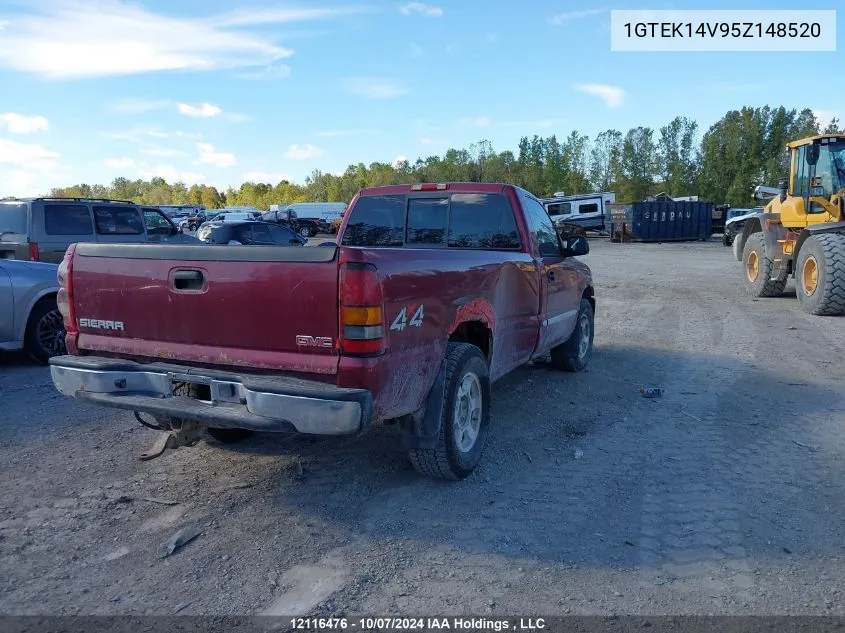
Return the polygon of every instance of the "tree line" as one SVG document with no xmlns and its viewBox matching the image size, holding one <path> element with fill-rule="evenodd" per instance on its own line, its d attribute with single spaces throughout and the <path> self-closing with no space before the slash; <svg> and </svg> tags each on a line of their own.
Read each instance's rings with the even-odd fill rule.
<svg viewBox="0 0 845 633">
<path fill-rule="evenodd" d="M 442 155 L 395 163 L 351 164 L 341 176 L 315 170 L 302 185 L 284 181 L 275 184 L 248 182 L 221 192 L 213 186 L 170 183 L 159 177 L 148 181 L 117 178 L 109 186 L 80 184 L 50 191 L 52 197 L 91 197 L 129 200 L 152 205 L 179 204 L 204 205 L 208 208 L 245 205 L 267 210 L 268 205 L 315 201 L 349 201 L 359 189 L 372 186 L 417 182 L 502 182 L 518 185 L 541 197 L 562 191 L 568 195 L 596 191 L 615 191 L 619 201 L 636 201 L 662 191 L 672 196 L 698 195 L 704 201 L 741 207 L 755 205 L 752 195 L 755 185 L 775 186 L 788 175 L 787 142 L 815 134 L 841 132 L 840 123 L 835 117 L 823 130 L 812 111 L 763 106 L 729 111 L 699 137 L 699 123 L 681 115 L 657 130 L 640 126 L 625 131 L 607 129 L 592 139 L 574 130 L 564 137 L 522 137 L 516 151 L 497 152 L 486 139 L 463 149 L 449 149 Z"/>
</svg>

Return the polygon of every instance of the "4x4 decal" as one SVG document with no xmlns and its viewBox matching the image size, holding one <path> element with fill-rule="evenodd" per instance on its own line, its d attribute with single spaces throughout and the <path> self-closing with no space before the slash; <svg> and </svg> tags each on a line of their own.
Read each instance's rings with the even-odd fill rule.
<svg viewBox="0 0 845 633">
<path fill-rule="evenodd" d="M 401 309 L 392 322 L 389 329 L 393 331 L 397 331 L 401 332 L 405 329 L 406 325 L 412 327 L 422 327 L 424 316 L 424 305 L 416 305 L 406 306 Z M 413 314 L 408 321 L 408 314 Z"/>
</svg>

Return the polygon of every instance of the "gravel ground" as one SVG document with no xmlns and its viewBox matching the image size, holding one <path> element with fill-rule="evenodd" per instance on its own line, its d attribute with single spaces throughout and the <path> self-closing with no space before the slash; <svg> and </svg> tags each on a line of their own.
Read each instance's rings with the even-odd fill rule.
<svg viewBox="0 0 845 633">
<path fill-rule="evenodd" d="M 664 245 L 616 244 L 594 240 L 587 261 L 594 270 L 598 303 L 596 349 L 589 371 L 575 375 L 556 372 L 544 365 L 527 366 L 494 385 L 493 431 L 481 466 L 468 481 L 450 484 L 418 477 L 394 446 L 391 428 L 378 428 L 363 438 L 310 441 L 270 435 L 227 447 L 210 440 L 145 463 L 137 459 L 156 437 L 126 413 L 81 405 L 56 393 L 46 370 L 15 356 L 0 356 L 0 613 L 9 614 L 415 614 L 845 614 L 841 580 L 845 575 L 845 459 L 842 369 L 845 319 L 811 317 L 800 312 L 795 297 L 754 301 L 741 290 L 741 267 L 718 242 Z M 170 557 L 162 558 L 162 544 L 184 526 L 198 526 L 203 533 Z M 662 386 L 665 396 L 650 401 L 638 393 L 640 386 Z"/>
</svg>

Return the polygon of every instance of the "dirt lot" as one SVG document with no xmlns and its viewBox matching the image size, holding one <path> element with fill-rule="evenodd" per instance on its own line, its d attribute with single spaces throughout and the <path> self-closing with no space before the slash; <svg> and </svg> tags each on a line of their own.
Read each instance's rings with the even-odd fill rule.
<svg viewBox="0 0 845 633">
<path fill-rule="evenodd" d="M 809 317 L 799 311 L 795 296 L 754 301 L 741 288 L 741 267 L 719 243 L 650 245 L 593 241 L 588 261 L 595 274 L 598 302 L 596 351 L 588 373 L 560 374 L 544 366 L 526 367 L 494 386 L 493 433 L 481 468 L 467 481 L 451 485 L 419 477 L 392 444 L 393 431 L 383 427 L 360 439 L 310 442 L 281 437 L 254 438 L 234 448 L 209 442 L 171 452 L 149 463 L 137 459 L 156 436 L 127 414 L 77 404 L 54 391 L 47 370 L 11 356 L 0 357 L 0 612 L 8 614 L 326 614 L 845 614 L 842 580 L 845 575 L 845 432 L 843 426 L 845 319 Z M 171 557 L 161 558 L 161 545 L 186 524 L 200 527 L 203 533 Z M 666 395 L 651 401 L 638 394 L 640 386 L 662 386 Z"/>
</svg>

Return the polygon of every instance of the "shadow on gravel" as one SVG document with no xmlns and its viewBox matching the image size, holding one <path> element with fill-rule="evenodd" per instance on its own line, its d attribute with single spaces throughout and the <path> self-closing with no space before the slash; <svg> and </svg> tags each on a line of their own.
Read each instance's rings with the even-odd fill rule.
<svg viewBox="0 0 845 633">
<path fill-rule="evenodd" d="M 554 371 L 544 364 L 522 368 L 494 386 L 492 430 L 480 468 L 466 481 L 449 483 L 418 476 L 396 446 L 391 427 L 377 427 L 361 438 L 300 440 L 256 436 L 244 444 L 221 449 L 251 453 L 296 453 L 301 461 L 302 475 L 287 466 L 273 472 L 269 488 L 276 492 L 264 500 L 282 512 L 291 507 L 346 527 L 352 533 L 383 539 L 413 539 L 430 543 L 449 543 L 475 551 L 584 565 L 639 564 L 638 542 L 643 477 L 668 459 L 672 436 L 711 428 L 728 436 L 740 462 L 743 446 L 754 452 L 767 442 L 803 450 L 790 443 L 795 417 L 830 411 L 842 395 L 804 382 L 798 384 L 784 373 L 762 369 L 733 356 L 689 354 L 635 348 L 597 347 L 589 372 L 570 374 Z M 661 400 L 645 400 L 638 391 L 642 384 L 660 385 L 681 369 L 693 366 L 700 370 L 685 394 L 668 392 Z M 780 471 L 777 451 L 767 454 L 772 475 Z M 680 410 L 698 402 L 707 409 L 686 416 Z M 738 488 L 745 486 L 746 472 L 729 473 Z M 778 491 L 761 487 L 760 503 Z M 786 516 L 801 509 L 795 506 L 779 510 Z"/>
</svg>

